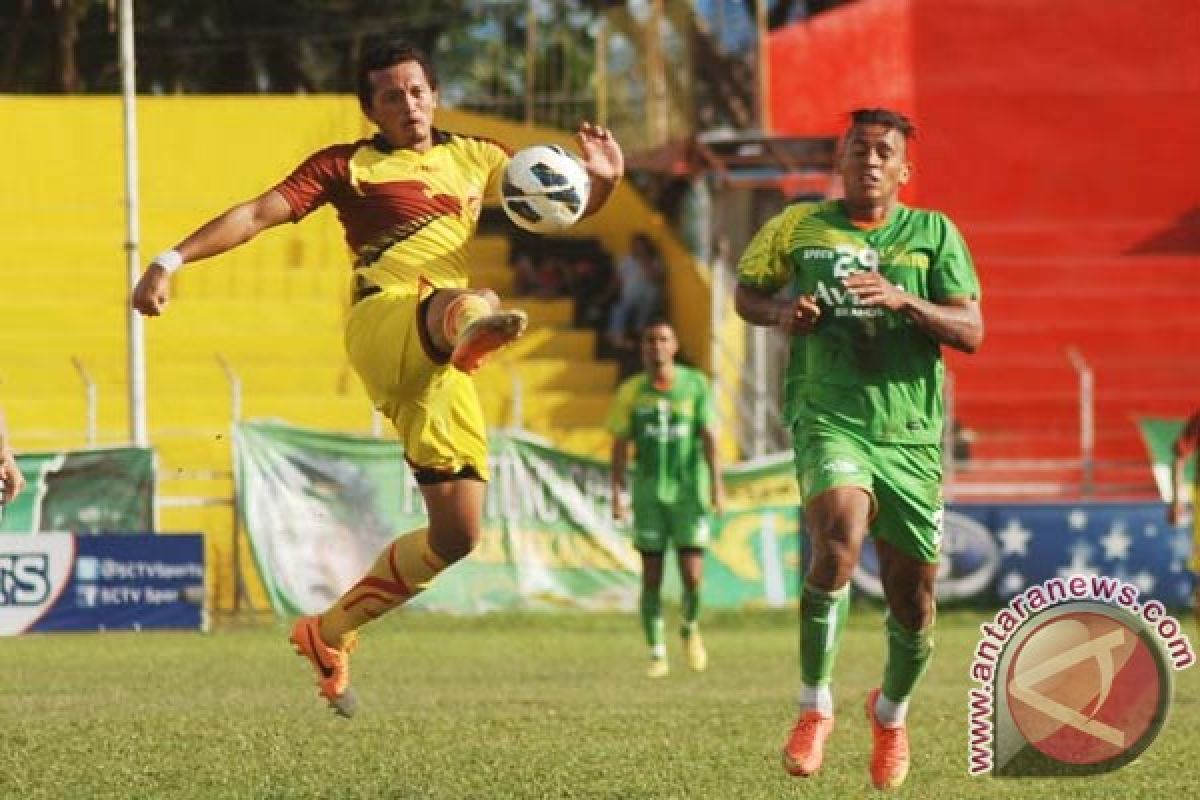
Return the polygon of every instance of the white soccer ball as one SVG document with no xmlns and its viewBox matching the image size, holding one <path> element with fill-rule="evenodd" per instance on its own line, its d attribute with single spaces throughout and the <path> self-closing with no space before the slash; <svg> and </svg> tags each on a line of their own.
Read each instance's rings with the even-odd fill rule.
<svg viewBox="0 0 1200 800">
<path fill-rule="evenodd" d="M 590 188 L 590 178 L 580 161 L 559 145 L 537 145 L 520 150 L 513 155 L 505 171 L 502 187 L 502 205 L 508 217 L 519 227 L 538 234 L 556 233 L 569 227 L 579 220 L 587 204 Z"/>
</svg>

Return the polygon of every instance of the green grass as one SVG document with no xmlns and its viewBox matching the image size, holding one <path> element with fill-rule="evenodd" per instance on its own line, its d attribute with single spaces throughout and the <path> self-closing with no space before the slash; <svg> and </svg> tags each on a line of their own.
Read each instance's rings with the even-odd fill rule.
<svg viewBox="0 0 1200 800">
<path fill-rule="evenodd" d="M 353 722 L 334 718 L 317 698 L 305 665 L 285 647 L 283 624 L 199 634 L 96 634 L 23 637 L 0 642 L 0 798 L 50 798 L 852 798 L 872 795 L 866 771 L 870 734 L 861 710 L 862 696 L 879 681 L 883 656 L 880 614 L 873 608 L 858 608 L 847 631 L 837 670 L 838 723 L 823 773 L 806 780 L 789 779 L 779 767 L 779 750 L 792 719 L 797 673 L 794 611 L 712 616 L 705 622 L 712 666 L 704 675 L 687 672 L 675 647 L 672 676 L 660 681 L 646 680 L 639 628 L 633 615 L 500 615 L 472 618 L 395 614 L 369 627 L 353 664 L 361 708 Z M 1177 674 L 1175 703 L 1167 727 L 1145 755 L 1122 771 L 1091 779 L 1007 780 L 967 777 L 965 721 L 967 666 L 984 615 L 960 612 L 940 616 L 937 653 L 910 715 L 915 760 L 909 782 L 896 796 L 955 798 L 1196 797 L 1200 779 L 1200 669 Z"/>
</svg>

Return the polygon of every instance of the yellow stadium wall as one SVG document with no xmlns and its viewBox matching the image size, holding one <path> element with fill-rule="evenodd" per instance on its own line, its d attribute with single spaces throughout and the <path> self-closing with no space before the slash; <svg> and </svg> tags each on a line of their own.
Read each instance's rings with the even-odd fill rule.
<svg viewBox="0 0 1200 800">
<path fill-rule="evenodd" d="M 6 324 L 0 334 L 6 357 L 0 364 L 0 403 L 22 395 L 29 403 L 14 402 L 9 421 L 23 450 L 83 446 L 83 397 L 69 359 L 74 355 L 87 365 L 100 390 L 99 444 L 128 441 L 125 227 L 122 114 L 120 98 L 0 96 L 0 113 L 9 154 L 5 192 L 0 193 L 0 285 L 6 286 Z M 138 99 L 141 249 L 143 263 L 213 215 L 274 185 L 308 154 L 331 143 L 354 140 L 371 132 L 353 97 L 340 96 L 169 96 Z M 174 285 L 177 298 L 195 292 L 219 297 L 227 288 L 262 298 L 265 307 L 285 293 L 310 291 L 343 302 L 348 258 L 334 212 L 323 210 L 302 225 L 281 227 L 235 251 L 181 272 Z M 695 263 L 661 216 L 626 182 L 603 211 L 573 229 L 579 236 L 596 236 L 616 256 L 623 255 L 634 232 L 647 232 L 660 247 L 668 267 L 669 313 L 678 327 L 683 355 L 702 368 L 711 368 L 708 272 Z M 173 348 L 203 339 L 205 330 L 180 330 L 169 315 L 147 323 L 151 445 L 178 423 L 179 400 L 164 396 L 155 372 L 171 364 Z M 207 535 L 210 595 L 217 610 L 233 604 L 231 512 L 216 506 L 192 515 Z M 446 109 L 438 112 L 438 126 L 494 138 L 515 147 L 555 141 L 573 148 L 573 135 Z M 23 363 L 50 385 L 25 386 L 9 378 Z M 252 605 L 263 607 L 266 598 L 255 577 L 249 574 Z M 290 279 L 282 284 L 269 276 L 287 269 Z M 341 341 L 338 330 L 328 330 L 331 347 Z M 242 551 L 242 564 L 251 564 L 249 551 Z M 214 367 L 210 380 L 223 381 Z"/>
<path fill-rule="evenodd" d="M 326 145 L 369 135 L 371 128 L 351 96 L 171 96 L 139 98 L 138 110 L 142 248 L 145 256 L 170 246 L 204 218 L 271 186 L 308 154 Z M 20 192 L 6 192 L 0 202 L 0 235 L 6 246 L 0 257 L 0 273 L 53 263 L 58 270 L 82 263 L 124 276 L 124 201 L 121 112 L 117 98 L 59 98 L 0 96 L 10 152 L 30 154 L 10 163 L 9 185 L 22 187 Z M 662 217 L 626 182 L 603 211 L 577 225 L 574 234 L 599 237 L 616 256 L 626 253 L 633 232 L 647 232 L 661 248 L 669 270 L 669 313 L 679 326 L 683 352 L 694 364 L 709 367 L 709 282 Z M 211 260 L 202 270 L 242 272 L 264 263 L 286 263 L 297 268 L 335 269 L 344 274 L 345 250 L 335 215 L 325 210 L 301 226 L 274 231 L 235 251 Z M 495 138 L 517 148 L 536 143 L 555 142 L 574 148 L 571 134 L 448 109 L 438 112 L 438 126 Z M 56 231 L 53 242 L 47 240 L 46 231 Z"/>
</svg>

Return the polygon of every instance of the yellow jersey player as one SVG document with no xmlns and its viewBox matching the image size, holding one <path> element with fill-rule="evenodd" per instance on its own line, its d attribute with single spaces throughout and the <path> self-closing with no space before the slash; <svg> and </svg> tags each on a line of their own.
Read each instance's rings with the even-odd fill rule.
<svg viewBox="0 0 1200 800">
<path fill-rule="evenodd" d="M 510 151 L 493 141 L 443 131 L 433 126 L 439 86 L 435 67 L 423 52 L 403 42 L 389 42 L 368 50 L 357 70 L 357 93 L 364 115 L 380 129 L 372 138 L 326 148 L 309 157 L 278 185 L 212 219 L 149 265 L 134 290 L 132 305 L 145 316 L 161 315 L 168 301 L 170 275 L 182 265 L 227 252 L 272 226 L 298 221 L 327 202 L 335 207 L 354 255 L 354 297 L 344 330 L 347 353 L 375 405 L 393 421 L 425 501 L 430 525 L 399 536 L 381 553 L 366 575 L 322 614 L 298 618 L 289 638 L 316 671 L 321 695 L 343 716 L 352 716 L 357 704 L 349 680 L 349 656 L 361 625 L 401 605 L 426 588 L 438 573 L 467 555 L 479 541 L 488 468 L 485 424 L 471 374 L 490 353 L 519 337 L 527 322 L 524 312 L 504 309 L 490 289 L 468 289 L 467 243 L 475 231 L 484 194 L 497 194 Z M 621 148 L 607 130 L 584 122 L 578 133 L 578 144 L 593 185 L 585 213 L 594 213 L 605 202 L 624 172 Z"/>
</svg>

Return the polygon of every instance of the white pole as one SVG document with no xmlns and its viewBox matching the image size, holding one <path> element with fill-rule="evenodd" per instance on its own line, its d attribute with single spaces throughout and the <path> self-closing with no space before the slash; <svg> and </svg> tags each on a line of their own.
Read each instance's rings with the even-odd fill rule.
<svg viewBox="0 0 1200 800">
<path fill-rule="evenodd" d="M 1080 351 L 1073 346 L 1068 348 L 1067 355 L 1077 374 L 1079 382 L 1079 428 L 1083 495 L 1090 496 L 1094 490 L 1095 456 L 1095 413 L 1094 409 L 1095 397 L 1094 373 Z"/>
<path fill-rule="evenodd" d="M 242 420 L 243 392 L 243 386 L 240 377 L 223 355 L 217 354 L 216 359 L 224 373 L 230 388 L 231 430 Z"/>
<path fill-rule="evenodd" d="M 140 275 L 140 252 L 136 103 L 133 0 L 119 0 L 119 31 L 124 131 L 126 208 L 126 256 L 130 294 Z M 127 302 L 127 335 L 130 437 L 135 446 L 144 447 L 149 444 L 146 407 L 146 367 L 143 319 Z"/>
<path fill-rule="evenodd" d="M 757 325 L 753 330 L 752 337 L 754 403 L 753 408 L 753 452 L 755 456 L 764 456 L 767 450 L 768 404 L 768 386 L 767 348 L 768 340 L 767 329 Z"/>
<path fill-rule="evenodd" d="M 96 447 L 97 443 L 98 415 L 98 398 L 97 385 L 84 364 L 77 356 L 72 356 L 71 360 L 84 386 L 86 402 L 86 443 L 89 448 Z"/>
</svg>

